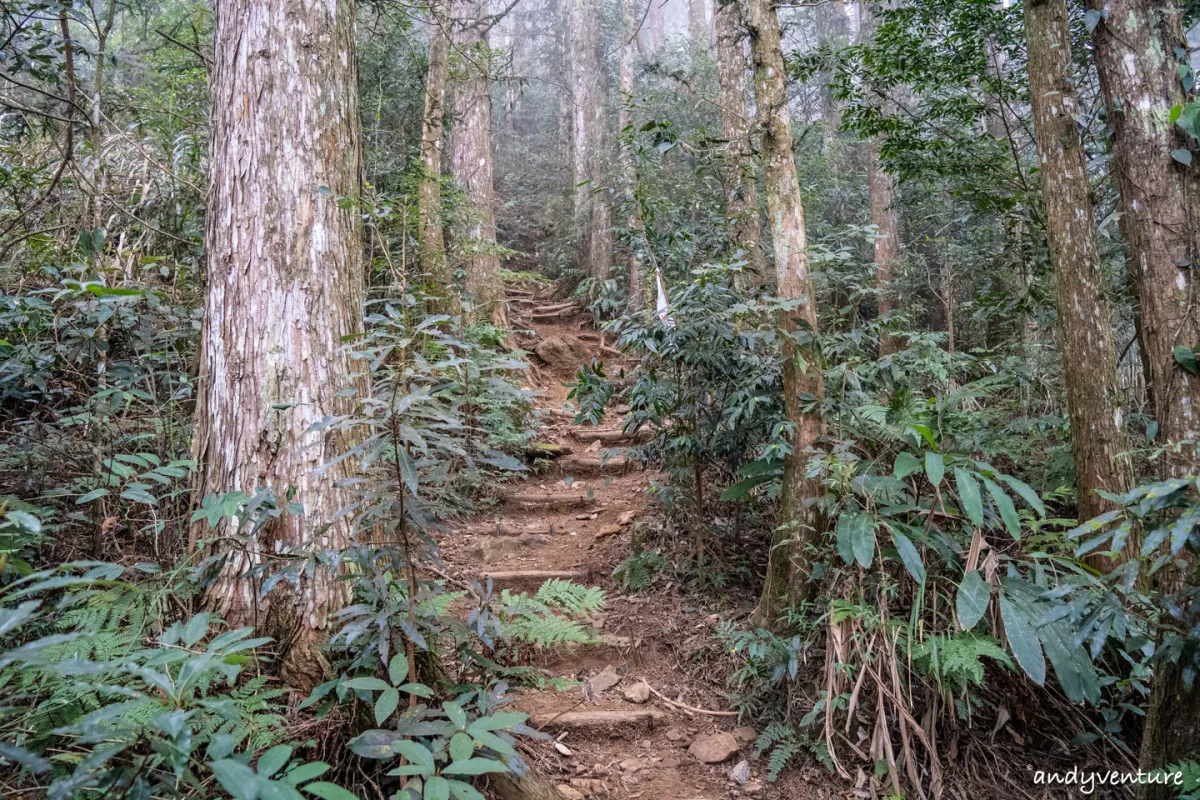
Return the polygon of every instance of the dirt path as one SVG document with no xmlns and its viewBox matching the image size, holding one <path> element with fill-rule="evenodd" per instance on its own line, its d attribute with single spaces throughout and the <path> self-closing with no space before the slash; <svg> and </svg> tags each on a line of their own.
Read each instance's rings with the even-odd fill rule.
<svg viewBox="0 0 1200 800">
<path fill-rule="evenodd" d="M 532 661 L 552 676 L 580 682 L 566 691 L 525 691 L 516 707 L 531 714 L 531 724 L 556 737 L 554 742 L 536 743 L 530 756 L 538 772 L 554 778 L 563 798 L 629 798 L 699 800 L 746 796 L 769 798 L 802 796 L 782 786 L 765 784 L 760 764 L 742 784 L 731 776 L 750 755 L 753 731 L 741 727 L 734 716 L 696 713 L 664 701 L 664 697 L 702 710 L 727 711 L 727 700 L 709 686 L 697 685 L 679 665 L 679 644 L 710 636 L 715 617 L 702 608 L 688 607 L 688 597 L 679 592 L 623 593 L 612 587 L 611 571 L 629 552 L 632 538 L 650 521 L 646 489 L 664 477 L 625 460 L 620 417 L 611 411 L 599 427 L 576 426 L 564 383 L 596 352 L 611 361 L 584 315 L 567 309 L 562 317 L 546 322 L 518 316 L 513 327 L 530 326 L 537 335 L 520 343 L 531 351 L 539 344 L 574 336 L 578 358 L 562 358 L 557 365 L 539 366 L 536 406 L 544 424 L 540 440 L 571 449 L 547 472 L 510 483 L 498 508 L 445 537 L 441 549 L 452 571 L 468 578 L 492 577 L 497 588 L 534 591 L 548 578 L 562 577 L 607 591 L 606 612 L 594 621 L 600 628 L 600 644 L 538 652 Z"/>
</svg>

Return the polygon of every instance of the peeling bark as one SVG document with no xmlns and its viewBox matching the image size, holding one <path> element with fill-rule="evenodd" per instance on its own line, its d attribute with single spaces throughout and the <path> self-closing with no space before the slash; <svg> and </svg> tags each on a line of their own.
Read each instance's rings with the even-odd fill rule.
<svg viewBox="0 0 1200 800">
<path fill-rule="evenodd" d="M 1057 291 L 1060 337 L 1070 418 L 1080 520 L 1092 519 L 1114 506 L 1095 491 L 1126 492 L 1132 483 L 1132 467 L 1128 458 L 1110 315 L 1094 232 L 1095 226 L 1085 154 L 1076 121 L 1080 112 L 1071 78 L 1071 35 L 1066 0 L 1024 0 L 1031 102 L 1039 154 L 1043 204 Z M 1127 551 L 1135 555 L 1141 545 L 1131 536 Z M 1110 567 L 1107 558 L 1096 566 Z"/>
<path fill-rule="evenodd" d="M 785 418 L 795 426 L 791 453 L 785 461 L 780 507 L 780 524 L 774 536 L 763 593 L 753 617 L 757 624 L 774 626 L 785 606 L 798 604 L 812 596 L 815 586 L 808 580 L 811 569 L 811 551 L 823 534 L 824 520 L 814 502 L 823 494 L 819 479 L 806 478 L 807 450 L 815 446 L 825 427 L 819 411 L 824 395 L 820 355 L 817 345 L 817 320 L 814 291 L 809 266 L 799 182 L 792 152 L 792 136 L 779 23 L 772 0 L 748 0 L 748 28 L 750 36 L 768 213 L 771 224 L 778 294 L 781 298 L 800 301 L 795 310 L 781 314 L 780 324 L 784 331 L 810 343 L 799 346 L 790 336 L 784 342 L 783 382 Z M 814 407 L 807 411 L 801 409 L 801 395 Z"/>
<path fill-rule="evenodd" d="M 258 598 L 260 578 L 245 575 L 281 549 L 338 549 L 350 544 L 349 522 L 334 515 L 351 501 L 348 491 L 334 485 L 346 472 L 336 468 L 318 476 L 318 468 L 345 450 L 340 435 L 309 430 L 324 417 L 349 412 L 352 398 L 337 396 L 351 371 L 342 338 L 360 330 L 362 293 L 361 232 L 356 213 L 339 207 L 338 197 L 359 195 L 360 137 L 352 2 L 307 3 L 296 0 L 216 0 L 210 179 L 206 228 L 207 285 L 194 444 L 197 496 L 271 488 L 283 505 L 290 489 L 306 513 L 281 517 L 251 542 L 215 545 L 229 556 L 207 596 L 207 604 L 232 626 L 253 625 L 279 642 L 285 678 L 302 689 L 321 681 L 327 667 L 318 649 L 332 615 L 348 601 L 348 586 L 321 567 L 293 587 L 285 580 L 267 598 Z M 212 533 L 196 526 L 190 539 L 193 549 Z M 216 536 L 235 533 L 223 522 Z"/>
<path fill-rule="evenodd" d="M 740 0 L 715 7 L 717 38 L 717 62 L 720 91 L 722 134 L 726 142 L 723 184 L 729 243 L 735 258 L 745 259 L 753 274 L 752 283 L 762 283 L 766 274 L 765 258 L 761 246 L 761 234 L 757 180 L 754 169 L 749 131 L 750 123 L 747 99 L 745 41 L 746 37 L 744 14 Z"/>
</svg>

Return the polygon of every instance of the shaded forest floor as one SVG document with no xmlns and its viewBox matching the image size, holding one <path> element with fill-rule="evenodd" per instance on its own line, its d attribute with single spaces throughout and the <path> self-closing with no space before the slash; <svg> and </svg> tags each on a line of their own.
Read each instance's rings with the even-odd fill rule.
<svg viewBox="0 0 1200 800">
<path fill-rule="evenodd" d="M 568 449 L 545 470 L 509 483 L 494 510 L 444 536 L 441 546 L 450 574 L 465 580 L 492 577 L 496 588 L 535 591 L 545 579 L 559 577 L 607 591 L 606 610 L 590 622 L 599 629 L 598 644 L 533 653 L 530 662 L 548 676 L 578 683 L 567 690 L 525 690 L 516 707 L 531 714 L 531 725 L 553 736 L 553 741 L 533 742 L 526 753 L 538 772 L 554 779 L 563 798 L 627 798 L 705 800 L 730 797 L 819 798 L 843 796 L 816 764 L 789 771 L 777 784 L 765 781 L 766 760 L 751 758 L 756 732 L 736 719 L 723 693 L 724 671 L 714 672 L 701 654 L 712 651 L 718 617 L 702 598 L 673 582 L 657 583 L 647 592 L 623 592 L 613 586 L 612 571 L 630 553 L 635 541 L 659 524 L 647 502 L 651 483 L 665 478 L 623 455 L 631 441 L 621 434 L 621 415 L 610 409 L 600 426 L 576 425 L 566 383 L 594 355 L 611 362 L 613 353 L 590 325 L 590 316 L 565 308 L 562 318 L 543 324 L 518 315 L 513 327 L 530 329 L 534 335 L 518 339 L 523 348 L 549 356 L 551 362 L 534 370 L 535 405 L 543 423 L 541 441 Z M 741 598 L 748 610 L 754 598 Z"/>
</svg>

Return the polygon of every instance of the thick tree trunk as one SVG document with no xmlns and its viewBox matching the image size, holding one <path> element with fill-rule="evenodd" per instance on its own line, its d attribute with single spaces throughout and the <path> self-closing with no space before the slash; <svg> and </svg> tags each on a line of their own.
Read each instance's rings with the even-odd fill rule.
<svg viewBox="0 0 1200 800">
<path fill-rule="evenodd" d="M 208 268 L 194 447 L 197 496 L 270 488 L 283 507 L 292 491 L 305 515 L 285 514 L 243 545 L 218 544 L 230 556 L 207 596 L 208 605 L 233 626 L 254 625 L 280 643 L 285 677 L 303 689 L 323 679 L 327 667 L 318 649 L 331 617 L 348 600 L 348 586 L 322 567 L 293 586 L 285 580 L 266 599 L 257 597 L 263 575 L 246 575 L 281 551 L 331 550 L 349 545 L 349 521 L 334 517 L 352 498 L 335 483 L 346 475 L 339 467 L 318 475 L 316 470 L 344 450 L 340 435 L 310 430 L 313 423 L 348 411 L 353 399 L 339 396 L 351 371 L 343 338 L 360 330 L 362 285 L 361 234 L 355 211 L 339 207 L 339 196 L 358 197 L 360 156 L 353 2 L 305 3 L 294 0 L 220 0 L 216 1 L 208 209 L 205 238 Z M 190 535 L 193 547 L 213 533 L 197 526 Z M 223 522 L 215 534 L 228 537 L 236 532 Z"/>
<path fill-rule="evenodd" d="M 1112 505 L 1095 491 L 1126 492 L 1132 481 L 1132 467 L 1128 458 L 1109 309 L 1094 234 L 1094 218 L 1086 160 L 1077 124 L 1079 109 L 1071 79 L 1071 34 L 1066 0 L 1024 0 L 1031 102 L 1040 160 L 1040 171 L 1047 232 L 1056 281 L 1062 354 L 1071 427 L 1080 520 L 1088 520 L 1111 509 Z M 1141 549 L 1130 536 L 1131 553 Z"/>
<path fill-rule="evenodd" d="M 491 55 L 484 26 L 487 21 L 488 8 L 485 0 L 455 0 L 454 12 L 458 25 L 454 37 L 460 68 L 454 78 L 451 172 L 470 200 L 469 219 L 461 245 L 465 274 L 465 291 L 471 302 L 471 319 L 485 319 L 502 328 L 508 327 L 503 284 L 500 275 L 500 260 L 495 251 L 496 235 L 493 177 L 491 69 Z"/>
<path fill-rule="evenodd" d="M 573 208 L 580 264 L 585 274 L 597 278 L 606 278 L 611 265 L 613 249 L 609 207 L 594 191 L 602 183 L 603 161 L 602 143 L 605 106 L 600 71 L 597 9 L 591 0 L 563 0 L 568 41 L 567 53 L 569 80 L 571 91 L 571 159 L 575 189 Z"/>
<path fill-rule="evenodd" d="M 717 38 L 717 62 L 720 91 L 722 131 L 726 144 L 723 184 L 729 241 L 734 258 L 744 259 L 753 275 L 751 283 L 760 284 L 765 278 L 766 263 L 761 244 L 757 179 L 754 171 L 749 131 L 750 123 L 747 99 L 745 43 L 745 20 L 742 6 L 740 0 L 715 7 Z"/>
<path fill-rule="evenodd" d="M 779 523 L 773 542 L 763 593 L 753 618 L 760 625 L 775 625 L 785 605 L 798 604 L 811 596 L 815 587 L 808 579 L 811 571 L 811 550 L 823 536 L 824 521 L 815 503 L 822 493 L 820 480 L 805 478 L 808 453 L 825 429 L 819 410 L 824 394 L 822 367 L 817 343 L 817 319 L 813 286 L 809 267 L 799 183 L 792 153 L 792 136 L 778 18 L 772 0 L 749 0 L 748 16 L 766 194 L 772 234 L 778 294 L 784 299 L 800 301 L 795 310 L 781 314 L 780 327 L 810 344 L 797 345 L 789 335 L 784 344 L 783 383 L 785 416 L 795 426 L 791 453 L 785 461 Z M 801 402 L 813 405 L 807 412 L 801 410 Z"/>
<path fill-rule="evenodd" d="M 1143 0 L 1088 0 L 1088 7 L 1103 14 L 1094 30 L 1095 58 L 1112 131 L 1114 177 L 1121 195 L 1122 225 L 1130 244 L 1131 274 L 1137 284 L 1141 314 L 1141 334 L 1160 439 L 1170 452 L 1163 462 L 1167 475 L 1183 475 L 1197 470 L 1196 440 L 1200 438 L 1200 378 L 1189 374 L 1176 361 L 1173 351 L 1176 346 L 1192 347 L 1200 341 L 1200 310 L 1197 306 L 1195 269 L 1200 225 L 1200 182 L 1195 169 L 1172 158 L 1171 151 L 1189 147 L 1184 133 L 1169 121 L 1170 109 L 1187 102 L 1177 69 L 1177 51 L 1188 51 L 1182 27 L 1183 10 L 1175 4 Z M 1196 741 L 1200 741 L 1200 685 L 1186 686 L 1179 664 L 1159 664 L 1144 728 L 1140 767 L 1148 771 L 1194 755 Z M 1176 591 L 1194 569 L 1194 560 L 1184 552 L 1185 566 L 1159 574 L 1163 591 Z M 1144 786 L 1139 796 L 1153 800 L 1167 800 L 1173 793 L 1163 786 Z"/>
<path fill-rule="evenodd" d="M 420 264 L 424 289 L 432 299 L 429 310 L 433 313 L 457 313 L 457 300 L 453 279 L 446 255 L 441 208 L 442 201 L 440 181 L 441 176 L 445 105 L 450 37 L 450 0 L 432 0 L 430 11 L 429 49 L 420 158 L 421 173 L 417 196 L 418 221 L 420 240 Z"/>
<path fill-rule="evenodd" d="M 1200 255 L 1197 246 L 1200 235 L 1200 183 L 1195 166 L 1186 166 L 1172 158 L 1171 151 L 1187 147 L 1186 135 L 1167 119 L 1172 107 L 1186 102 L 1177 67 L 1176 50 L 1188 46 L 1182 30 L 1182 10 L 1176 5 L 1146 0 L 1089 0 L 1088 6 L 1105 14 L 1094 32 L 1096 61 L 1112 130 L 1115 175 L 1141 306 L 1143 335 L 1161 441 L 1168 444 L 1200 439 L 1200 379 L 1179 367 L 1172 350 L 1179 345 L 1191 347 L 1200 342 L 1200 308 L 1197 304 L 1195 271 Z M 1197 469 L 1196 447 L 1193 443 L 1167 459 L 1171 473 L 1178 474 Z"/>
</svg>

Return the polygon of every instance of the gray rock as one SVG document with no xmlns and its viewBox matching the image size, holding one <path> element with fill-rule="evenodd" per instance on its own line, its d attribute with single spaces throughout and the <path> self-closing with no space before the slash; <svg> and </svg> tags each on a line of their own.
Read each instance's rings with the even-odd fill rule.
<svg viewBox="0 0 1200 800">
<path fill-rule="evenodd" d="M 626 686 L 622 688 L 622 697 L 628 702 L 636 704 L 641 704 L 645 703 L 649 700 L 651 692 L 649 687 L 644 681 L 636 684 Z"/>
<path fill-rule="evenodd" d="M 570 336 L 552 336 L 539 343 L 535 349 L 536 354 L 545 362 L 555 368 L 572 370 L 588 360 L 590 354 L 586 345 L 576 337 Z"/>
<path fill-rule="evenodd" d="M 751 775 L 750 767 L 748 761 L 742 760 L 731 770 L 730 777 L 739 785 L 745 785 L 750 781 Z"/>
<path fill-rule="evenodd" d="M 689 755 L 704 763 L 719 763 L 725 761 L 739 751 L 740 747 L 732 735 L 723 731 L 714 734 L 698 736 L 688 748 Z"/>
<path fill-rule="evenodd" d="M 588 683 L 589 689 L 592 695 L 596 695 L 606 691 L 616 686 L 623 679 L 617 672 L 614 666 L 610 664 L 603 669 L 599 674 L 591 678 Z"/>
</svg>

